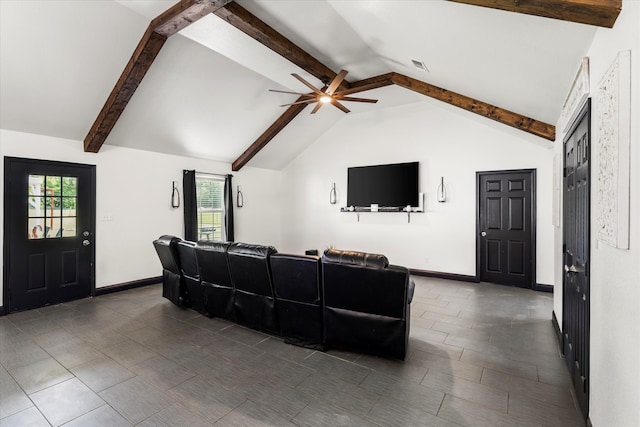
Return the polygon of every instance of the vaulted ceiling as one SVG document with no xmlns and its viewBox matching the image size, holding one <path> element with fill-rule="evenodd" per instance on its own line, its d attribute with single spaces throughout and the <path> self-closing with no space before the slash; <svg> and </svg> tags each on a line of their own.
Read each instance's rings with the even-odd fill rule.
<svg viewBox="0 0 640 427">
<path fill-rule="evenodd" d="M 562 20 L 568 19 L 602 25 L 615 20 L 617 0 L 538 0 L 527 3 L 557 7 L 509 11 L 512 2 L 491 0 L 421 1 L 238 1 L 210 0 L 100 1 L 0 1 L 0 128 L 84 141 L 97 152 L 102 143 L 230 162 L 238 169 L 244 165 L 280 169 L 336 122 L 362 112 L 421 102 L 435 102 L 428 95 L 482 115 L 548 139 L 578 67 L 595 33 L 596 26 Z M 278 107 L 294 101 L 297 96 L 271 92 L 267 89 L 309 92 L 291 73 L 296 73 L 321 88 L 320 74 L 335 73 L 341 69 L 349 70 L 347 85 L 363 85 L 376 75 L 374 88 L 360 93 L 363 97 L 380 99 L 377 104 L 348 103 L 352 112 L 347 115 L 335 108 L 324 108 L 312 116 L 308 109 Z M 482 3 L 507 9 L 499 10 L 460 3 Z M 428 70 L 417 70 L 411 60 L 422 61 Z M 550 10 L 563 16 L 538 17 Z M 172 8 L 168 21 L 160 14 Z"/>
</svg>

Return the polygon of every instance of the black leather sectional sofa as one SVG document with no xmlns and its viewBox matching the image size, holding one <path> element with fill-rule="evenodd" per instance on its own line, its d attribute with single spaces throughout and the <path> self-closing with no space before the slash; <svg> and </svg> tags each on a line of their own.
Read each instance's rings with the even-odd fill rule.
<svg viewBox="0 0 640 427">
<path fill-rule="evenodd" d="M 408 344 L 410 304 L 415 286 L 406 268 L 389 264 L 387 258 L 382 255 L 327 249 L 322 257 L 279 253 L 271 246 L 203 241 L 195 242 L 186 241 L 174 236 L 162 236 L 153 242 L 163 268 L 163 296 L 180 306 L 193 309 L 209 317 L 221 317 L 256 329 L 283 336 L 285 342 L 319 350 L 335 348 L 401 359 L 405 358 Z"/>
</svg>

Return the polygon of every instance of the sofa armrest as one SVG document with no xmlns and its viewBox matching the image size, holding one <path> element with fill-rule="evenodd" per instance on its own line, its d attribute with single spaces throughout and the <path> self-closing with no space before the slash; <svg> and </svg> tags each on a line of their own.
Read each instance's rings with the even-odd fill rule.
<svg viewBox="0 0 640 427">
<path fill-rule="evenodd" d="M 409 278 L 408 290 L 407 297 L 407 304 L 410 304 L 412 301 L 414 295 L 415 287 L 415 282 L 412 280 L 414 279 Z"/>
<path fill-rule="evenodd" d="M 402 266 L 394 265 L 390 265 L 385 269 L 392 270 L 406 273 L 408 282 L 407 285 L 407 304 L 410 304 L 412 301 L 415 289 L 415 283 L 410 277 L 408 268 Z"/>
</svg>

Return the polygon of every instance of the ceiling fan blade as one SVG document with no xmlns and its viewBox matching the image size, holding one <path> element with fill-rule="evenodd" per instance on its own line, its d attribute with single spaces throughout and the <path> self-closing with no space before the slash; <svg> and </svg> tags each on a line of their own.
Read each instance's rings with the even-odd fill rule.
<svg viewBox="0 0 640 427">
<path fill-rule="evenodd" d="M 316 106 L 313 109 L 310 114 L 314 114 L 322 107 L 323 103 L 319 102 L 318 102 Z"/>
<path fill-rule="evenodd" d="M 336 76 L 330 84 L 326 91 L 327 95 L 332 95 L 334 92 L 340 85 L 345 78 L 348 73 L 349 72 L 345 70 L 341 70 Z"/>
<path fill-rule="evenodd" d="M 293 94 L 301 96 L 307 96 L 311 97 L 315 96 L 315 94 L 305 93 L 294 92 L 290 91 L 286 91 L 269 89 L 269 91 L 274 92 L 280 93 Z"/>
<path fill-rule="evenodd" d="M 292 73 L 292 77 L 293 76 L 305 85 L 310 88 L 313 92 L 317 94 L 321 94 L 323 92 L 321 92 L 315 87 L 304 79 L 295 73 Z"/>
<path fill-rule="evenodd" d="M 348 113 L 351 111 L 339 102 L 337 100 L 333 99 L 331 102 L 331 104 L 332 104 L 341 110 L 346 113 Z"/>
<path fill-rule="evenodd" d="M 281 107 L 295 105 L 303 104 L 307 104 L 315 102 L 317 102 L 318 101 L 314 98 L 309 98 L 311 99 L 307 99 L 298 101 L 291 103 L 280 105 Z"/>
<path fill-rule="evenodd" d="M 342 101 L 364 102 L 369 103 L 377 103 L 378 101 L 377 99 L 373 99 L 361 98 L 344 96 L 344 97 L 337 96 L 336 98 Z"/>
<path fill-rule="evenodd" d="M 368 84 L 347 89 L 339 91 L 334 94 L 334 96 L 338 97 L 342 95 L 348 95 L 352 93 L 364 92 L 365 91 L 372 89 L 380 88 L 380 84 L 378 83 L 370 83 L 372 84 Z"/>
</svg>

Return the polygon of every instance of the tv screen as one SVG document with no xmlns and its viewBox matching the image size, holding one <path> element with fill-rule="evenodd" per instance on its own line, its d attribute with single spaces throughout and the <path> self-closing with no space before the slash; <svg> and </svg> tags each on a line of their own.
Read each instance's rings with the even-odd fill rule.
<svg viewBox="0 0 640 427">
<path fill-rule="evenodd" d="M 347 205 L 357 207 L 367 207 L 373 204 L 377 204 L 381 207 L 391 207 L 418 206 L 419 193 L 418 162 L 391 164 L 348 168 L 347 199 Z"/>
</svg>

